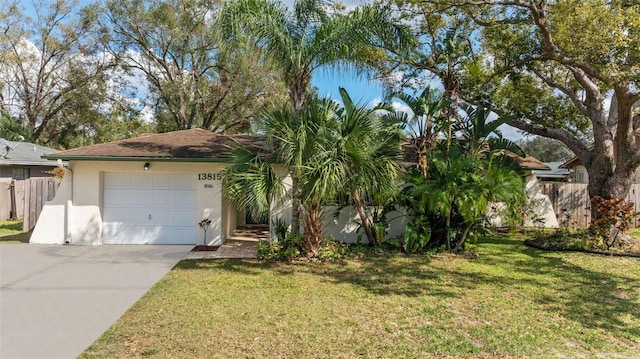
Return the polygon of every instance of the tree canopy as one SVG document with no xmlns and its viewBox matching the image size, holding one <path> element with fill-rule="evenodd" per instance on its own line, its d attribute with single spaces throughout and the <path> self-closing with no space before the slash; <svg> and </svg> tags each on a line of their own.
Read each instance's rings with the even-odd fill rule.
<svg viewBox="0 0 640 359">
<path fill-rule="evenodd" d="M 425 44 L 410 55 L 399 54 L 398 60 L 410 69 L 424 69 L 441 81 L 444 87 L 468 102 L 483 105 L 500 114 L 513 116 L 509 124 L 527 132 L 561 141 L 576 154 L 589 171 L 589 192 L 607 198 L 624 196 L 629 188 L 631 176 L 640 164 L 640 153 L 634 140 L 640 117 L 638 113 L 640 70 L 638 60 L 640 53 L 640 4 L 621 0 L 578 0 L 544 1 L 516 0 L 502 1 L 440 0 L 400 1 L 400 9 L 413 26 L 415 34 Z"/>
<path fill-rule="evenodd" d="M 35 3 L 35 18 L 27 16 L 21 3 L 4 1 L 0 13 L 0 107 L 21 121 L 30 131 L 30 137 L 41 142 L 50 142 L 55 136 L 55 130 L 64 120 L 64 113 L 72 109 L 74 100 L 83 97 L 98 97 L 102 95 L 105 72 L 116 64 L 111 57 L 101 56 L 103 50 L 99 43 L 95 15 L 87 8 L 79 8 L 76 0 L 62 0 L 53 2 Z"/>
<path fill-rule="evenodd" d="M 252 48 L 240 42 L 235 42 L 234 46 L 229 46 L 221 35 L 219 19 L 221 2 L 216 0 L 196 1 L 177 0 L 157 1 L 110 0 L 101 12 L 101 24 L 108 34 L 102 41 L 123 68 L 133 73 L 142 73 L 149 90 L 146 100 L 153 106 L 157 114 L 161 131 L 199 127 L 218 132 L 236 132 L 250 129 L 251 120 L 257 117 L 263 106 L 275 103 L 285 98 L 281 95 L 284 90 L 279 73 L 273 71 L 257 56 Z"/>
</svg>

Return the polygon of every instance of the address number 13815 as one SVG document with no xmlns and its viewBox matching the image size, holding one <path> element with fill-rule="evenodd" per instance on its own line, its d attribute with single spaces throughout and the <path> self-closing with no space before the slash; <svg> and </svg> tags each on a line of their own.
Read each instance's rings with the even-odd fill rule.
<svg viewBox="0 0 640 359">
<path fill-rule="evenodd" d="M 222 174 L 220 173 L 199 173 L 198 176 L 198 180 L 222 180 Z"/>
</svg>

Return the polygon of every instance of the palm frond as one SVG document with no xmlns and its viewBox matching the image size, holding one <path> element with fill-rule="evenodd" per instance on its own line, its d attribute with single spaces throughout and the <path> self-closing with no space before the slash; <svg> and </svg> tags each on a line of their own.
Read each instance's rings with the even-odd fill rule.
<svg viewBox="0 0 640 359">
<path fill-rule="evenodd" d="M 269 212 L 271 204 L 283 199 L 286 194 L 283 183 L 276 171 L 271 164 L 264 160 L 258 155 L 243 147 L 235 147 L 230 152 L 230 162 L 223 172 L 222 190 L 224 195 L 236 208 L 245 209 L 250 212 L 253 217 L 257 219 L 265 219 Z"/>
</svg>

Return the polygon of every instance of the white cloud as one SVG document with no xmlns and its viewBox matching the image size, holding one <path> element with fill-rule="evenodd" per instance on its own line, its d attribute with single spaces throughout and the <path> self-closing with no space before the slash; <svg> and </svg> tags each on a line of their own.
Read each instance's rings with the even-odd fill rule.
<svg viewBox="0 0 640 359">
<path fill-rule="evenodd" d="M 497 128 L 502 132 L 503 137 L 512 141 L 516 141 L 524 137 L 524 134 L 518 129 L 513 127 L 506 124 L 501 125 Z"/>
</svg>

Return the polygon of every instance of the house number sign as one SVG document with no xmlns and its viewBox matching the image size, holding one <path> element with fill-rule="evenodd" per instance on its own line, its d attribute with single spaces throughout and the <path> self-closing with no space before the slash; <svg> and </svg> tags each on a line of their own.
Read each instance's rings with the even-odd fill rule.
<svg viewBox="0 0 640 359">
<path fill-rule="evenodd" d="M 219 173 L 199 173 L 198 176 L 198 180 L 222 180 L 223 174 L 218 172 Z"/>
</svg>

